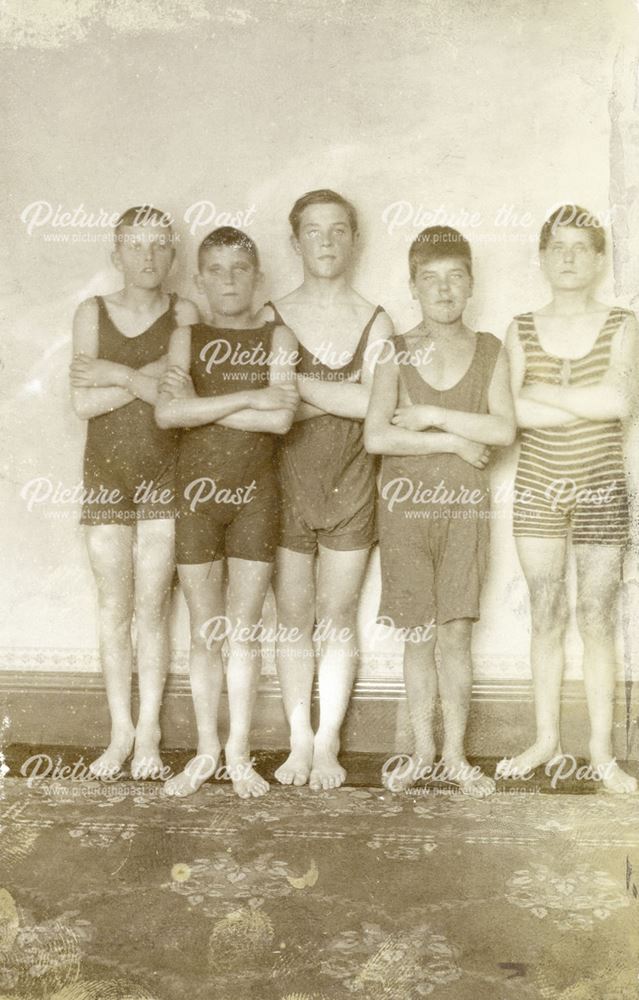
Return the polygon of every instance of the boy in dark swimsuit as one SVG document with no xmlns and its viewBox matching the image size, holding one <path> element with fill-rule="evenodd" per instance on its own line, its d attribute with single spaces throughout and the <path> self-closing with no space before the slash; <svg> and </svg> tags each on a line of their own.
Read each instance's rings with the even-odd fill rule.
<svg viewBox="0 0 639 1000">
<path fill-rule="evenodd" d="M 166 794 L 177 796 L 191 795 L 216 770 L 221 749 L 218 734 L 218 710 L 223 678 L 222 648 L 225 637 L 230 651 L 226 673 L 231 727 L 225 749 L 226 768 L 239 797 L 257 797 L 268 791 L 268 783 L 252 768 L 249 739 L 253 706 L 260 672 L 261 645 L 258 637 L 264 600 L 270 581 L 279 530 L 279 505 L 274 456 L 275 436 L 288 432 L 299 398 L 295 384 L 296 340 L 288 329 L 273 320 L 262 322 L 252 314 L 253 297 L 261 279 L 257 250 L 251 238 L 233 227 L 223 227 L 206 236 L 199 249 L 196 283 L 207 298 L 213 322 L 176 329 L 169 348 L 170 369 L 164 379 L 155 415 L 161 427 L 186 427 L 180 442 L 177 473 L 178 511 L 176 549 L 179 576 L 189 610 L 191 637 L 190 674 L 198 737 L 197 754 L 180 774 L 165 783 Z M 228 591 L 224 597 L 224 564 L 228 569 Z"/>
<path fill-rule="evenodd" d="M 540 310 L 519 315 L 509 327 L 507 339 L 521 444 L 515 489 L 514 530 L 519 558 L 530 592 L 532 626 L 531 657 L 537 733 L 534 744 L 517 757 L 500 762 L 496 776 L 517 778 L 560 756 L 560 715 L 565 633 L 567 621 L 566 560 L 569 531 L 575 557 L 577 581 L 577 621 L 584 649 L 583 670 L 591 726 L 590 745 L 591 765 L 605 790 L 621 794 L 636 792 L 637 780 L 620 768 L 613 756 L 612 735 L 616 669 L 615 609 L 629 527 L 628 502 L 623 450 L 623 421 L 629 417 L 636 402 L 638 324 L 632 312 L 598 302 L 594 295 L 605 264 L 605 232 L 595 217 L 581 206 L 563 205 L 542 226 L 539 245 L 542 270 L 552 289 L 552 300 Z"/>
<path fill-rule="evenodd" d="M 488 557 L 490 503 L 487 465 L 490 446 L 506 446 L 514 440 L 515 424 L 505 351 L 494 335 L 470 331 L 463 323 L 463 313 L 472 289 L 471 253 L 468 243 L 456 230 L 434 226 L 421 232 L 409 251 L 410 290 L 421 306 L 423 321 L 405 335 L 393 337 L 394 352 L 378 362 L 365 427 L 366 448 L 383 456 L 379 505 L 379 522 L 382 592 L 378 621 L 405 631 L 404 675 L 408 707 L 415 739 L 413 759 L 395 760 L 383 776 L 386 785 L 395 792 L 411 786 L 417 779 L 438 773 L 470 795 L 483 796 L 494 791 L 494 782 L 465 759 L 464 742 L 472 686 L 471 627 L 479 616 L 479 599 Z M 435 749 L 433 725 L 438 689 L 441 697 L 445 736 L 441 763 L 434 771 Z M 435 643 L 439 646 L 440 664 L 435 665 Z"/>
<path fill-rule="evenodd" d="M 114 294 L 85 300 L 77 309 L 73 324 L 72 402 L 77 415 L 88 422 L 84 462 L 84 501 L 82 515 L 91 565 L 97 585 L 100 653 L 111 719 L 111 741 L 105 751 L 90 767 L 97 777 L 113 777 L 136 745 L 131 770 L 135 778 L 156 777 L 161 773 L 159 713 L 169 658 L 168 610 L 174 567 L 174 478 L 176 435 L 156 427 L 153 413 L 160 377 L 165 371 L 170 334 L 177 324 L 195 321 L 198 312 L 193 304 L 161 289 L 175 256 L 169 216 L 146 205 L 123 212 L 116 226 L 113 263 L 123 275 L 124 287 Z M 132 623 L 134 615 L 137 635 L 137 663 L 140 703 L 138 722 L 135 728 L 131 719 Z"/>
<path fill-rule="evenodd" d="M 353 206 L 333 190 L 313 191 L 298 199 L 289 216 L 293 246 L 303 263 L 303 284 L 268 309 L 270 314 L 289 326 L 299 341 L 298 383 L 301 400 L 293 428 L 281 444 L 279 465 L 282 505 L 282 531 L 277 555 L 275 592 L 282 635 L 300 637 L 278 641 L 278 671 L 291 737 L 291 754 L 275 774 L 280 783 L 301 785 L 308 781 L 313 789 L 339 787 L 346 775 L 338 760 L 340 733 L 357 667 L 356 619 L 359 596 L 371 547 L 375 540 L 375 463 L 363 445 L 362 423 L 367 407 L 376 345 L 392 334 L 392 324 L 383 309 L 371 305 L 350 286 L 348 272 L 353 260 L 357 235 L 357 217 Z M 320 636 L 318 674 L 320 717 L 316 735 L 311 727 L 311 698 L 314 674 L 314 636 Z"/>
</svg>

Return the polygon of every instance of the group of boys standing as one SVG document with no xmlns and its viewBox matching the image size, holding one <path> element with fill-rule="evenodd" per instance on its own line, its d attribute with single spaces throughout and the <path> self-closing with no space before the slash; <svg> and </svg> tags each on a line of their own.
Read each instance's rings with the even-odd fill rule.
<svg viewBox="0 0 639 1000">
<path fill-rule="evenodd" d="M 302 284 L 278 302 L 252 309 L 262 279 L 256 243 L 232 226 L 215 229 L 199 245 L 196 284 L 208 303 L 209 319 L 203 323 L 194 304 L 162 290 L 175 254 L 168 216 L 147 206 L 126 211 L 116 226 L 113 260 L 125 282 L 120 292 L 84 301 L 76 311 L 71 379 L 74 409 L 88 423 L 82 519 L 98 594 L 100 650 L 112 727 L 110 745 L 91 767 L 97 777 L 113 776 L 133 751 L 132 777 L 162 776 L 159 716 L 169 657 L 168 608 L 175 563 L 191 619 L 190 675 L 198 738 L 197 755 L 163 786 L 168 795 L 191 795 L 217 768 L 221 753 L 217 718 L 226 664 L 230 727 L 224 750 L 226 771 L 240 797 L 260 796 L 269 789 L 251 759 L 250 732 L 261 661 L 258 626 L 268 589 L 273 583 L 278 617 L 277 667 L 290 737 L 290 755 L 275 774 L 280 783 L 334 789 L 346 780 L 338 757 L 342 727 L 357 666 L 356 612 L 371 548 L 379 540 L 382 582 L 379 619 L 404 633 L 404 679 L 416 750 L 402 771 L 385 779 L 392 790 L 402 790 L 433 770 L 436 756 L 433 722 L 439 694 L 445 723 L 439 773 L 471 795 L 490 795 L 496 781 L 468 763 L 463 747 L 472 685 L 471 639 L 487 565 L 490 529 L 489 463 L 492 449 L 511 445 L 522 427 L 514 516 L 517 550 L 530 589 L 537 738 L 532 748 L 499 765 L 495 778 L 525 775 L 558 755 L 565 604 L 566 545 L 570 532 L 577 560 L 579 625 L 584 645 L 584 677 L 591 723 L 590 760 L 605 789 L 632 793 L 637 782 L 616 764 L 611 745 L 616 640 L 610 612 L 619 584 L 629 521 L 622 448 L 622 421 L 632 412 L 637 330 L 633 313 L 598 303 L 593 294 L 604 264 L 605 236 L 597 220 L 577 206 L 563 206 L 545 222 L 540 239 L 540 262 L 554 294 L 548 306 L 513 320 L 504 347 L 495 336 L 466 328 L 462 317 L 473 287 L 471 249 L 462 235 L 450 227 L 430 227 L 417 236 L 409 251 L 410 288 L 423 317 L 414 329 L 397 336 L 383 307 L 368 302 L 349 285 L 358 231 L 356 209 L 337 192 L 318 189 L 299 198 L 289 215 L 293 246 L 303 266 Z M 132 621 L 141 699 L 137 725 L 131 719 Z M 310 701 L 317 667 L 319 726 L 313 732 Z M 224 636 L 210 626 L 222 617 L 231 625 Z M 140 502 L 140 482 L 153 485 Z M 329 624 L 316 643 L 317 623 Z"/>
</svg>

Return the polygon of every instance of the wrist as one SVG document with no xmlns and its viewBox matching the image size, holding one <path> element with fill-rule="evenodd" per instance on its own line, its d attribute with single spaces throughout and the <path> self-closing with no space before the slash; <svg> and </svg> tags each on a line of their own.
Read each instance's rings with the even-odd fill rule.
<svg viewBox="0 0 639 1000">
<path fill-rule="evenodd" d="M 429 422 L 429 426 L 442 431 L 446 432 L 446 412 L 444 409 L 437 407 L 428 407 L 426 411 Z"/>
<path fill-rule="evenodd" d="M 116 373 L 117 385 L 122 388 L 125 389 L 131 393 L 133 393 L 134 378 L 134 371 L 125 365 L 116 365 Z"/>
</svg>

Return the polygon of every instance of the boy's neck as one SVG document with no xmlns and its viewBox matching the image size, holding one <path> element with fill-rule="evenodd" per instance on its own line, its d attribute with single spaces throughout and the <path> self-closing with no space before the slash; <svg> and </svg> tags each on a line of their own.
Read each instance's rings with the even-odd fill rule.
<svg viewBox="0 0 639 1000">
<path fill-rule="evenodd" d="M 548 309 L 554 314 L 559 315 L 576 315 L 592 311 L 595 301 L 591 287 L 586 289 L 564 290 L 553 290 L 553 298 Z"/>
<path fill-rule="evenodd" d="M 427 317 L 423 317 L 418 329 L 426 335 L 435 339 L 451 339 L 468 331 L 461 317 L 454 323 L 439 323 Z"/>
<path fill-rule="evenodd" d="M 299 290 L 303 296 L 323 305 L 328 306 L 347 297 L 351 290 L 347 275 L 343 274 L 331 277 L 323 277 L 310 274 L 306 274 Z"/>
<path fill-rule="evenodd" d="M 248 329 L 255 326 L 255 319 L 250 308 L 235 315 L 228 315 L 214 311 L 212 308 L 211 313 L 211 319 L 210 324 L 214 327 L 225 329 Z"/>
<path fill-rule="evenodd" d="M 141 288 L 131 285 L 125 285 L 121 292 L 122 304 L 133 312 L 138 312 L 142 313 L 151 311 L 164 299 L 165 293 L 161 286 L 149 289 Z"/>
</svg>

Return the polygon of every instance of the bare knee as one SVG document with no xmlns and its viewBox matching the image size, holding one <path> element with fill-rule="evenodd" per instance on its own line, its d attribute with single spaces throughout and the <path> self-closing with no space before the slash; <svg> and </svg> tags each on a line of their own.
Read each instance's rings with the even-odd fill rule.
<svg viewBox="0 0 639 1000">
<path fill-rule="evenodd" d="M 168 587 L 161 591 L 155 592 L 144 591 L 136 596 L 135 617 L 138 626 L 148 631 L 155 631 L 160 630 L 166 626 L 170 608 L 170 591 Z"/>
<path fill-rule="evenodd" d="M 601 596 L 586 595 L 578 596 L 576 611 L 576 616 L 580 634 L 583 640 L 589 639 L 599 641 L 614 640 L 615 630 L 615 612 L 616 606 L 615 595 L 611 594 L 608 600 L 602 600 Z"/>
<path fill-rule="evenodd" d="M 112 634 L 120 635 L 129 631 L 131 627 L 133 612 L 132 601 L 124 596 L 113 594 L 101 588 L 98 594 L 98 607 L 101 624 Z"/>
<path fill-rule="evenodd" d="M 318 597 L 318 622 L 326 625 L 337 631 L 346 628 L 351 628 L 355 626 L 357 615 L 359 595 L 342 596 L 336 599 L 328 595 Z"/>
<path fill-rule="evenodd" d="M 466 618 L 445 623 L 437 629 L 437 644 L 443 657 L 447 659 L 461 657 L 467 658 L 470 654 L 472 634 L 472 622 Z"/>
<path fill-rule="evenodd" d="M 568 613 L 564 581 L 554 581 L 540 580 L 529 584 L 532 622 L 532 631 L 541 634 L 551 634 L 555 637 L 563 635 L 567 626 Z"/>
<path fill-rule="evenodd" d="M 295 628 L 305 633 L 312 630 L 315 618 L 314 600 L 310 597 L 293 593 L 285 594 L 278 592 L 276 596 L 277 616 L 279 624 L 287 629 Z"/>
</svg>

